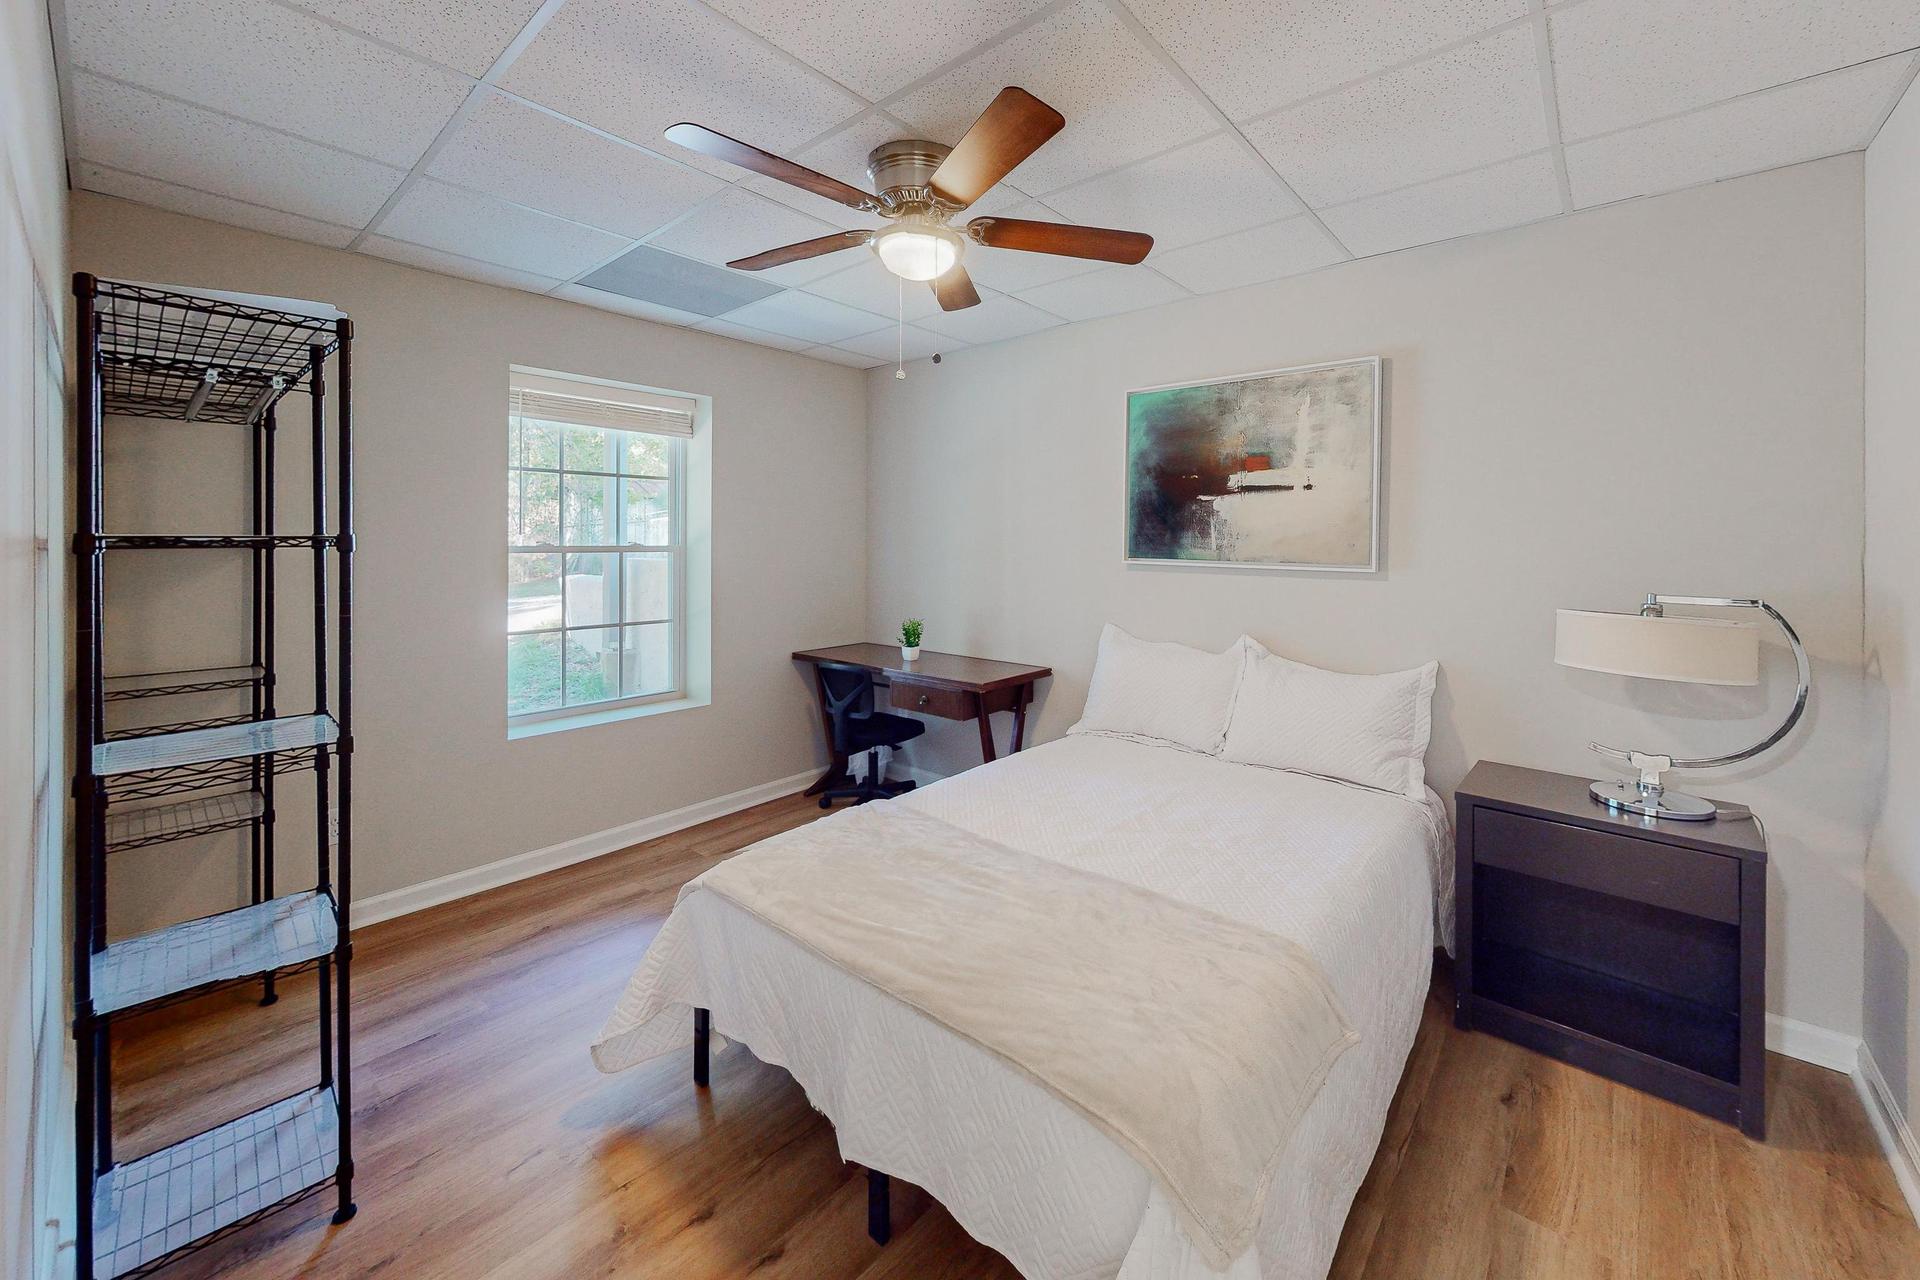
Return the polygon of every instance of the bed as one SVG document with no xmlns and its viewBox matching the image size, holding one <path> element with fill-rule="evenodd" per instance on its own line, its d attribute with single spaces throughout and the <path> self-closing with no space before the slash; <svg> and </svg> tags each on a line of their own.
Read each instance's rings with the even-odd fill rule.
<svg viewBox="0 0 1920 1280">
<path fill-rule="evenodd" d="M 1335 1062 L 1288 1138 L 1260 1212 L 1252 1247 L 1225 1268 L 1211 1265 L 1184 1232 L 1159 1183 L 1094 1124 L 998 1056 L 847 972 L 714 893 L 684 894 L 593 1049 L 601 1070 L 616 1071 L 690 1044 L 695 1007 L 710 1009 L 714 1035 L 743 1042 L 762 1060 L 787 1068 L 835 1127 L 843 1158 L 924 1186 L 968 1231 L 1036 1280 L 1198 1280 L 1318 1280 L 1326 1274 L 1351 1199 L 1370 1162 L 1421 1015 L 1438 921 L 1450 918 L 1446 810 L 1429 789 L 1422 800 L 1103 734 L 1074 734 L 886 802 L 968 829 L 1010 848 L 1133 884 L 1297 941 L 1319 963 L 1359 1040 Z"/>
</svg>

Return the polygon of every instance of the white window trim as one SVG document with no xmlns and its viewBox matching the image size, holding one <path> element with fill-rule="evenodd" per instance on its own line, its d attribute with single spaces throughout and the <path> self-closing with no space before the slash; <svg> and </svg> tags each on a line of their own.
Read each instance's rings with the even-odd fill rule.
<svg viewBox="0 0 1920 1280">
<path fill-rule="evenodd" d="M 655 432 L 670 443 L 673 541 L 665 545 L 565 545 L 564 485 L 562 481 L 560 545 L 508 543 L 508 554 L 526 553 L 555 555 L 663 552 L 670 554 L 672 609 L 669 621 L 669 657 L 675 688 L 666 691 L 599 700 L 506 715 L 509 740 L 710 705 L 710 539 L 690 523 L 711 516 L 710 453 L 711 398 L 513 366 L 512 383 L 572 384 L 577 392 L 596 396 L 605 391 L 625 391 L 633 401 L 692 410 L 695 429 L 690 437 Z M 565 637 L 571 630 L 616 629 L 634 624 L 615 622 L 589 627 L 566 627 L 563 611 L 560 627 L 508 635 L 559 634 L 564 662 Z M 588 475 L 627 478 L 619 473 L 542 467 L 510 467 L 521 474 Z M 624 616 L 625 573 L 620 572 L 620 616 Z"/>
</svg>

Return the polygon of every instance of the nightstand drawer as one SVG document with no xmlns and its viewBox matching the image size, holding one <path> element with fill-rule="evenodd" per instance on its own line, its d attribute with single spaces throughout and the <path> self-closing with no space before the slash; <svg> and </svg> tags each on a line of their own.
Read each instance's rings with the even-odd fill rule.
<svg viewBox="0 0 1920 1280">
<path fill-rule="evenodd" d="M 896 676 L 891 681 L 890 703 L 895 708 L 948 719 L 971 719 L 976 715 L 977 705 L 973 692 L 902 679 Z"/>
<path fill-rule="evenodd" d="M 1737 859 L 1626 836 L 1618 836 L 1483 807 L 1473 809 L 1473 862 L 1732 924 L 1740 923 L 1740 864 Z"/>
</svg>

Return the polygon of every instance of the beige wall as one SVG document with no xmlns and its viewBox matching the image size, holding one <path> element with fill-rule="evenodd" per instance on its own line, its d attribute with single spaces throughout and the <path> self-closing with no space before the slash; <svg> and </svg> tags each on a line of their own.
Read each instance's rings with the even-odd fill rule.
<svg viewBox="0 0 1920 1280">
<path fill-rule="evenodd" d="M 855 634 L 865 613 L 865 411 L 863 378 L 855 371 L 770 350 L 76 192 L 72 220 L 75 266 L 101 274 L 325 300 L 351 313 L 356 327 L 355 896 L 396 890 L 805 771 L 822 757 L 810 691 L 787 656 L 792 649 Z M 713 698 L 711 706 L 508 742 L 504 717 L 504 405 L 511 362 L 713 396 Z M 184 636 L 204 662 L 240 658 L 239 564 L 187 563 L 175 553 L 130 553 L 110 570 L 108 635 L 115 670 L 177 656 Z M 110 440 L 108 509 L 123 526 L 213 528 L 239 519 L 246 475 L 239 442 L 209 428 L 117 427 Z M 236 841 L 143 850 L 118 867 L 110 922 L 116 932 L 231 904 L 242 877 Z M 280 615 L 287 673 L 302 669 L 309 579 L 299 556 L 287 557 Z M 290 398 L 283 528 L 303 528 L 302 399 Z M 292 839 L 306 834 L 308 809 L 282 805 Z M 282 695 L 281 711 L 296 710 L 298 694 Z"/>
<path fill-rule="evenodd" d="M 1876 769 L 1877 824 L 1867 862 L 1865 1040 L 1904 1115 L 1912 1122 L 1920 1092 L 1920 1026 L 1915 1019 L 1915 995 L 1920 986 L 1920 732 L 1920 505 L 1914 478 L 1920 471 L 1920 256 L 1920 93 L 1910 89 L 1866 156 L 1866 582 L 1868 671 L 1874 679 L 1875 738 L 1885 744 L 1884 772 Z"/>
<path fill-rule="evenodd" d="M 1080 713 L 1100 623 L 1110 619 L 1143 635 L 1220 647 L 1244 631 L 1301 660 L 1366 672 L 1440 660 L 1431 778 L 1445 790 L 1479 757 L 1600 775 L 1586 738 L 1698 754 L 1756 739 L 1787 704 L 1792 670 L 1783 648 L 1770 651 L 1765 686 L 1756 690 L 1670 687 L 1556 668 L 1551 661 L 1554 607 L 1633 608 L 1646 591 L 1767 596 L 1807 637 L 1818 681 L 1811 715 L 1789 744 L 1750 767 L 1698 779 L 1697 788 L 1754 804 L 1772 835 L 1770 1010 L 1857 1035 L 1861 994 L 1860 887 L 1869 776 L 1878 766 L 1864 734 L 1861 691 L 1862 163 L 1855 154 L 1517 230 L 1353 263 L 1299 278 L 1054 331 L 913 365 L 905 382 L 870 374 L 870 635 L 885 639 L 902 616 L 924 616 L 929 647 L 1054 665 L 1036 725 L 1040 739 L 1059 735 Z M 1375 576 L 1330 576 L 1209 568 L 1126 567 L 1120 557 L 1125 389 L 1370 354 L 1387 358 L 1385 570 Z M 938 770 L 977 759 L 972 729 L 943 725 L 911 748 L 916 763 Z"/>
<path fill-rule="evenodd" d="M 30 0 L 0 2 L 0 1275 L 23 1278 L 53 1273 L 58 1232 L 45 1226 L 71 1203 L 67 1157 L 69 1102 L 63 867 L 67 758 L 61 719 L 64 668 L 60 600 L 64 577 L 62 457 L 64 382 L 59 335 L 65 319 L 65 179 L 46 8 Z"/>
</svg>

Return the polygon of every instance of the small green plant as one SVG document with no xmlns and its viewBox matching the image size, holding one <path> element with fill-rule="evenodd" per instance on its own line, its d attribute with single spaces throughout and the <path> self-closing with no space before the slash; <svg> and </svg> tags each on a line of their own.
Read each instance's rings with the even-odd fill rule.
<svg viewBox="0 0 1920 1280">
<path fill-rule="evenodd" d="M 910 618 L 901 623 L 899 641 L 903 647 L 916 648 L 920 645 L 923 632 L 923 620 L 916 618 Z"/>
</svg>

